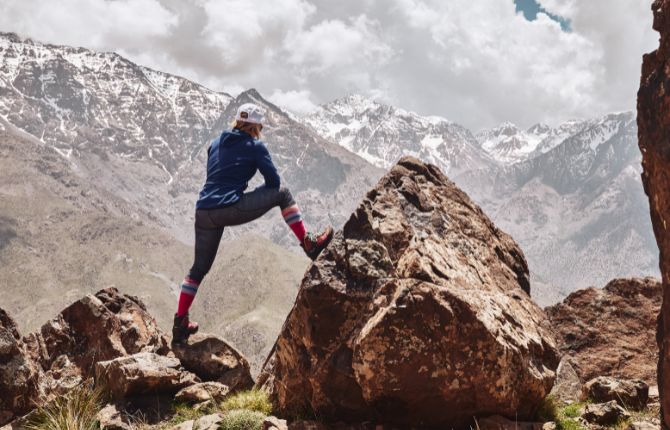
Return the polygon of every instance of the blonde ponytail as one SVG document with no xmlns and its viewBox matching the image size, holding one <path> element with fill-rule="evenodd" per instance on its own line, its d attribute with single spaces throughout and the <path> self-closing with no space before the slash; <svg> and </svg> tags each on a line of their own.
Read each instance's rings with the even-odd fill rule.
<svg viewBox="0 0 670 430">
<path fill-rule="evenodd" d="M 260 139 L 262 127 L 262 125 L 238 120 L 235 120 L 232 124 L 232 129 L 237 129 L 249 134 L 256 139 Z"/>
</svg>

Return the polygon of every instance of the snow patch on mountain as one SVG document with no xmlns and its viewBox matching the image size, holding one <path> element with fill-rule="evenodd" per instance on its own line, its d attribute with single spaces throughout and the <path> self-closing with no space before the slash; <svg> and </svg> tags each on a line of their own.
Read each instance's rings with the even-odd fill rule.
<svg viewBox="0 0 670 430">
<path fill-rule="evenodd" d="M 437 165 L 447 172 L 456 173 L 491 166 L 494 162 L 479 146 L 471 132 L 462 126 L 437 116 L 422 116 L 415 113 L 381 103 L 360 95 L 354 94 L 323 105 L 314 113 L 306 117 L 304 121 L 323 137 L 337 143 L 379 167 L 388 168 L 404 155 L 414 156 Z"/>
</svg>

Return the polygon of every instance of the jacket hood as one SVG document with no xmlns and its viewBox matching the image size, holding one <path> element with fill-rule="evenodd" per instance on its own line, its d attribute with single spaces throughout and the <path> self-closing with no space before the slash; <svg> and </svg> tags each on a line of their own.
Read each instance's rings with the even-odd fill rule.
<svg viewBox="0 0 670 430">
<path fill-rule="evenodd" d="M 236 144 L 240 142 L 245 142 L 250 140 L 254 140 L 252 136 L 245 132 L 237 129 L 227 130 L 222 133 L 220 140 L 220 145 L 228 147 Z"/>
</svg>

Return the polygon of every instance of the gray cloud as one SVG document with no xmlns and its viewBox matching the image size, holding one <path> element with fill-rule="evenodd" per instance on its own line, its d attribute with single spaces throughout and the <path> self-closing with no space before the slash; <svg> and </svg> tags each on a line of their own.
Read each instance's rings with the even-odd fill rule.
<svg viewBox="0 0 670 430">
<path fill-rule="evenodd" d="M 140 63 L 199 81 L 212 88 L 234 92 L 253 86 L 278 103 L 299 112 L 351 92 L 360 92 L 423 114 L 441 115 L 475 129 L 509 120 L 526 126 L 539 121 L 554 123 L 573 117 L 593 116 L 612 111 L 634 109 L 642 53 L 655 49 L 657 36 L 651 31 L 650 1 L 610 0 L 544 0 L 540 2 L 547 11 L 570 19 L 573 32 L 565 33 L 558 24 L 542 13 L 531 23 L 515 12 L 513 0 L 361 0 L 357 1 L 257 0 L 253 3 L 234 0 L 38 0 L 4 0 L 0 6 L 0 30 L 12 31 L 44 41 L 117 51 Z"/>
</svg>

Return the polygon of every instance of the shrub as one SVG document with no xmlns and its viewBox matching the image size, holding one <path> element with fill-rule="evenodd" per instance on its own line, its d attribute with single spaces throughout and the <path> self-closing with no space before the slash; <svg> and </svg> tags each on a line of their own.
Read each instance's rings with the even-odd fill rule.
<svg viewBox="0 0 670 430">
<path fill-rule="evenodd" d="M 221 406 L 225 411 L 238 410 L 245 410 L 256 411 L 269 416 L 272 412 L 272 405 L 266 392 L 260 390 L 254 389 L 252 390 L 240 392 L 233 395 L 224 400 Z"/>
<path fill-rule="evenodd" d="M 72 390 L 67 394 L 38 409 L 35 414 L 26 427 L 31 430 L 96 430 L 100 427 L 96 417 L 102 406 L 102 396 L 99 390 L 83 385 Z"/>
<path fill-rule="evenodd" d="M 223 419 L 220 424 L 220 430 L 262 430 L 263 424 L 266 414 L 261 412 L 247 409 L 234 409 L 228 411 L 223 417 Z"/>
</svg>

